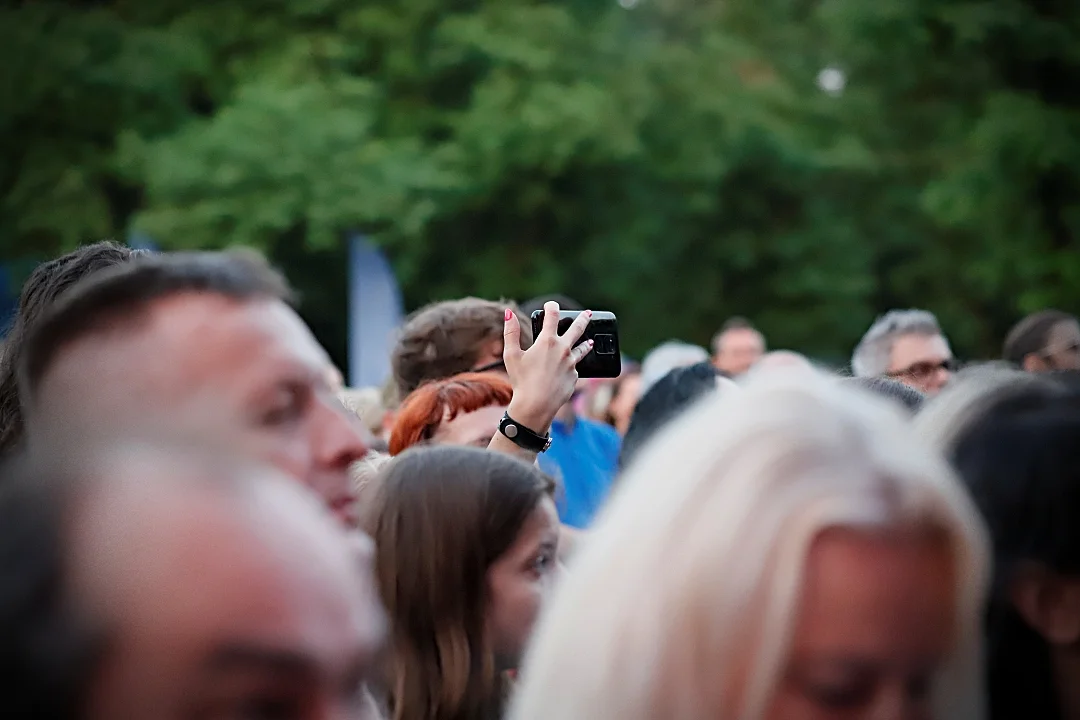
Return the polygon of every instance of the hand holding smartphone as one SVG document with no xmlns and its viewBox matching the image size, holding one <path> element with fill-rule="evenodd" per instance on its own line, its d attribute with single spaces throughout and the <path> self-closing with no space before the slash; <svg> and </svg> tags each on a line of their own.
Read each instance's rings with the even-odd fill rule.
<svg viewBox="0 0 1080 720">
<path fill-rule="evenodd" d="M 584 333 L 575 346 L 592 339 L 594 347 L 576 366 L 579 378 L 618 378 L 621 373 L 621 358 L 617 318 L 612 312 L 593 311 L 591 319 Z M 582 311 L 559 311 L 558 335 L 562 336 Z M 538 336 L 543 328 L 544 310 L 536 310 L 531 317 L 534 338 Z"/>
</svg>

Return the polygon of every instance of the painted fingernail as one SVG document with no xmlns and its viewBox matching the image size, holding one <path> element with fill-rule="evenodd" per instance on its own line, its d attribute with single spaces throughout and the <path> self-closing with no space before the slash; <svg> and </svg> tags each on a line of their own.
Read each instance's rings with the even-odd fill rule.
<svg viewBox="0 0 1080 720">
<path fill-rule="evenodd" d="M 587 341 L 587 345 L 591 348 L 594 344 L 594 340 L 590 339 Z"/>
<path fill-rule="evenodd" d="M 585 314 L 587 317 L 591 317 L 593 313 L 591 310 L 587 310 L 586 309 Z"/>
<path fill-rule="evenodd" d="M 504 314 L 504 321 L 510 321 L 512 317 L 512 311 L 508 308 L 506 308 Z"/>
</svg>

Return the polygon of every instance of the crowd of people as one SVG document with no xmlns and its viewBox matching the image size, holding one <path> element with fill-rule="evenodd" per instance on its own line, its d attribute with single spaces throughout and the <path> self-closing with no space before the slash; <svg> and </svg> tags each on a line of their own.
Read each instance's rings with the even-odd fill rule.
<svg viewBox="0 0 1080 720">
<path fill-rule="evenodd" d="M 9 717 L 55 720 L 661 720 L 1080 720 L 1080 322 L 1052 308 L 1024 317 L 1004 339 L 1002 357 L 959 366 L 940 323 L 926 310 L 895 310 L 882 315 L 857 343 L 847 372 L 835 372 L 792 350 L 768 350 L 764 335 L 742 317 L 726 321 L 708 349 L 673 339 L 609 380 L 579 378 L 575 367 L 593 348 L 584 338 L 591 312 L 560 294 L 519 303 L 466 298 L 434 303 L 410 315 L 396 336 L 386 387 L 349 388 L 298 314 L 285 277 L 254 252 L 148 253 L 101 241 L 40 265 L 27 280 L 0 358 L 0 669 Z M 557 331 L 559 309 L 582 311 L 564 335 Z M 545 318 L 535 338 L 529 317 L 536 309 Z"/>
</svg>

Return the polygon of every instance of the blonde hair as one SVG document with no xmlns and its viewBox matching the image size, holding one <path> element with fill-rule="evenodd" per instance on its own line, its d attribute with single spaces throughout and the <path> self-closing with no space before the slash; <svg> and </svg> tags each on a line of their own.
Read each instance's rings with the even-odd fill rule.
<svg viewBox="0 0 1080 720">
<path fill-rule="evenodd" d="M 762 719 L 786 663 L 809 545 L 824 531 L 835 527 L 875 529 L 914 528 L 943 535 L 957 567 L 957 644 L 936 686 L 935 717 L 962 720 L 981 718 L 980 616 L 988 564 L 985 537 L 977 513 L 945 462 L 918 442 L 901 414 L 886 402 L 845 387 L 821 375 L 779 373 L 751 378 L 740 393 L 718 393 L 673 422 L 634 464 L 573 563 L 539 627 L 510 720 L 676 719 Z M 739 708 L 724 693 L 740 668 L 746 670 Z M 750 658 L 735 655 L 753 631 Z"/>
<path fill-rule="evenodd" d="M 355 494 L 360 518 L 360 528 L 368 530 L 368 521 L 373 515 L 380 485 L 381 474 L 383 470 L 393 459 L 390 455 L 373 451 L 368 453 L 365 457 L 351 465 L 349 471 Z"/>
<path fill-rule="evenodd" d="M 338 394 L 338 398 L 345 408 L 357 416 L 365 427 L 376 436 L 381 435 L 383 418 L 386 412 L 382 399 L 382 391 L 378 388 L 348 388 L 341 390 Z"/>
</svg>

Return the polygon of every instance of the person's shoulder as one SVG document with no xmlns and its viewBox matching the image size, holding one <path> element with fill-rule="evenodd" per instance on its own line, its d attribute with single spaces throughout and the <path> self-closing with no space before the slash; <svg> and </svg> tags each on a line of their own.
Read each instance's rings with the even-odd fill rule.
<svg viewBox="0 0 1080 720">
<path fill-rule="evenodd" d="M 578 421 L 591 434 L 603 442 L 615 444 L 619 444 L 621 439 L 617 431 L 608 424 L 585 418 L 579 418 Z"/>
</svg>

